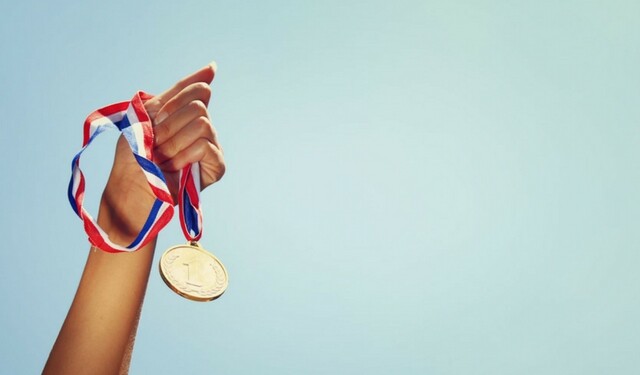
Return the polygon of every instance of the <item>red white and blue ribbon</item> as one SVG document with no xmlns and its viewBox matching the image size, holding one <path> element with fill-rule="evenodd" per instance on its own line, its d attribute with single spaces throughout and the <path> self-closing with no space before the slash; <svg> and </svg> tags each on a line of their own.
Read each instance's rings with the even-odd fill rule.
<svg viewBox="0 0 640 375">
<path fill-rule="evenodd" d="M 201 188 L 199 163 L 194 163 L 181 170 L 178 202 L 180 209 L 180 221 L 182 230 L 188 241 L 198 241 L 202 234 L 202 213 L 200 207 L 200 202 L 199 193 Z"/>
<path fill-rule="evenodd" d="M 76 154 L 72 161 L 72 174 L 68 190 L 68 198 L 73 209 L 84 223 L 84 227 L 91 243 L 95 246 L 107 252 L 129 252 L 137 250 L 152 240 L 171 219 L 173 212 L 173 201 L 164 176 L 159 167 L 152 162 L 154 142 L 153 127 L 149 116 L 144 107 L 144 101 L 154 97 L 141 91 L 128 102 L 116 103 L 94 111 L 85 119 L 83 143 L 82 149 Z M 143 172 L 152 191 L 156 198 L 146 221 L 137 237 L 127 246 L 121 246 L 111 241 L 105 231 L 100 228 L 94 219 L 83 207 L 85 187 L 85 179 L 80 167 L 80 156 L 99 134 L 110 128 L 120 130 L 129 144 L 135 158 Z M 202 216 L 199 204 L 200 176 L 198 163 L 194 163 L 181 171 L 179 199 L 182 228 L 188 240 L 196 241 L 200 238 L 202 231 Z"/>
</svg>

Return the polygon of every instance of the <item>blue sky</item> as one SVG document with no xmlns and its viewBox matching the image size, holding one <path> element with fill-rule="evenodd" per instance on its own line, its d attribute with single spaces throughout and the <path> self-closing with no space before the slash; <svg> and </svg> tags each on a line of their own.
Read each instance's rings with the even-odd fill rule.
<svg viewBox="0 0 640 375">
<path fill-rule="evenodd" d="M 205 304 L 182 300 L 167 289 L 153 268 L 132 361 L 132 373 L 260 374 L 515 374 L 633 373 L 640 369 L 639 291 L 640 163 L 640 6 L 634 1 L 585 2 L 431 1 L 340 1 L 308 2 L 275 0 L 258 2 L 198 1 L 145 3 L 137 1 L 65 3 L 24 1 L 1 5 L 0 29 L 3 130 L 0 136 L 3 175 L 0 235 L 5 245 L 0 276 L 0 373 L 38 373 L 44 364 L 73 297 L 89 247 L 84 234 L 65 197 L 72 157 L 81 146 L 82 122 L 89 112 L 108 103 L 129 99 L 137 89 L 158 94 L 177 79 L 215 59 L 219 65 L 210 111 L 225 150 L 228 172 L 222 181 L 203 192 L 205 232 L 202 244 L 219 256 L 230 272 L 230 288 L 220 300 Z M 93 213 L 111 163 L 116 134 L 101 136 L 83 158 L 89 206 Z M 176 217 L 160 236 L 156 258 L 168 247 L 183 242 Z"/>
</svg>

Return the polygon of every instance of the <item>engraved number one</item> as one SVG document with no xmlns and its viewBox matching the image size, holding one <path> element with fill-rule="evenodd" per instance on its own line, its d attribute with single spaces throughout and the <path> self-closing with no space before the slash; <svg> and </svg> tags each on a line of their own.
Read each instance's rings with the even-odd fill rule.
<svg viewBox="0 0 640 375">
<path fill-rule="evenodd" d="M 183 265 L 187 267 L 187 284 L 198 287 L 200 287 L 203 285 L 201 284 L 195 283 L 190 281 L 190 264 L 188 263 L 183 263 Z"/>
</svg>

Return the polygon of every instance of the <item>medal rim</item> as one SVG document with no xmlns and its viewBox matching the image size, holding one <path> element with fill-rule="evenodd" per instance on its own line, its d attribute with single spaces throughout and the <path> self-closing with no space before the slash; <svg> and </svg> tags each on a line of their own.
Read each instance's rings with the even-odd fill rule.
<svg viewBox="0 0 640 375">
<path fill-rule="evenodd" d="M 173 246 L 165 251 L 160 258 L 159 263 L 159 272 L 162 279 L 169 288 L 177 294 L 192 301 L 203 302 L 213 301 L 223 295 L 226 291 L 229 279 L 227 270 L 223 263 L 213 254 L 199 246 L 198 242 L 183 244 Z M 225 285 L 221 292 L 211 297 L 198 297 L 181 291 L 168 280 L 164 273 L 163 260 L 169 253 L 179 248 L 185 248 L 183 247 L 194 249 L 203 253 L 208 256 L 212 257 L 221 267 L 224 273 L 225 279 Z"/>
</svg>

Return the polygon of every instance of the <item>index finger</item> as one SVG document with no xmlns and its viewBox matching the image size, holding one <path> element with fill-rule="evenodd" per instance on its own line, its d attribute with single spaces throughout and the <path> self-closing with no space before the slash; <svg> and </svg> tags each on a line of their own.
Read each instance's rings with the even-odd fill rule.
<svg viewBox="0 0 640 375">
<path fill-rule="evenodd" d="M 188 86 L 194 83 L 203 82 L 210 84 L 214 78 L 217 65 L 214 60 L 211 63 L 178 81 L 175 85 L 166 91 L 158 95 L 154 98 L 158 104 L 158 109 Z"/>
</svg>

